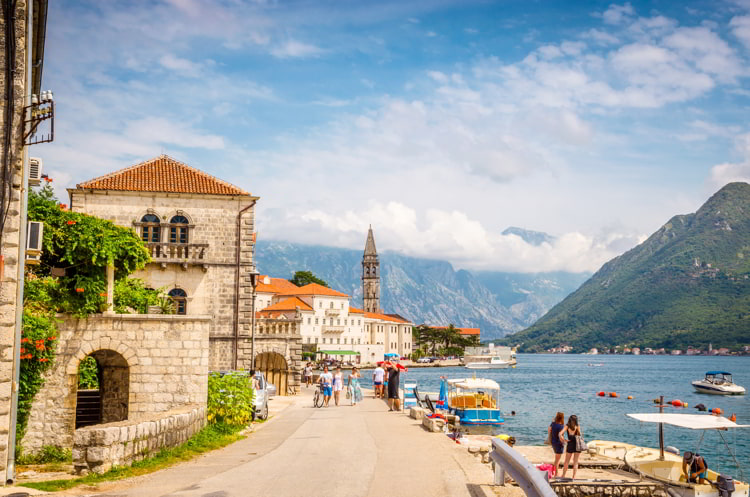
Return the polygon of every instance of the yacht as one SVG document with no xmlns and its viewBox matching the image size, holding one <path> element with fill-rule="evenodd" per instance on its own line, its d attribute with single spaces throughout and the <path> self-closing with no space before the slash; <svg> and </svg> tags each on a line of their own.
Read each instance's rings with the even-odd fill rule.
<svg viewBox="0 0 750 497">
<path fill-rule="evenodd" d="M 464 368 L 471 369 L 504 369 L 510 367 L 511 363 L 502 359 L 501 357 L 497 356 L 492 356 L 490 357 L 483 357 L 473 358 L 472 362 L 467 362 Z"/>
<path fill-rule="evenodd" d="M 719 395 L 742 395 L 746 393 L 745 388 L 733 383 L 731 373 L 722 371 L 707 371 L 704 379 L 693 381 L 692 384 L 696 391 L 703 393 Z"/>
</svg>

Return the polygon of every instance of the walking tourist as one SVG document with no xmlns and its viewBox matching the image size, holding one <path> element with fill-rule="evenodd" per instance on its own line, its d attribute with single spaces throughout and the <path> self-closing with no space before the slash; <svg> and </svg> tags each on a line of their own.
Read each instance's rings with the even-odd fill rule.
<svg viewBox="0 0 750 497">
<path fill-rule="evenodd" d="M 555 456 L 554 463 L 555 470 L 558 468 L 561 457 L 564 451 L 564 445 L 563 430 L 565 429 L 564 422 L 565 420 L 563 412 L 557 412 L 555 419 L 553 421 L 548 428 L 548 438 L 553 450 Z"/>
<path fill-rule="evenodd" d="M 566 451 L 562 475 L 563 479 L 564 478 L 572 455 L 573 461 L 573 466 L 572 479 L 575 479 L 576 474 L 578 467 L 578 462 L 580 455 L 580 451 L 578 450 L 576 436 L 583 436 L 582 431 L 578 422 L 576 415 L 571 415 L 568 419 L 567 426 L 563 429 L 563 434 L 567 434 L 567 438 Z M 561 434 L 561 440 L 563 437 Z"/>
<path fill-rule="evenodd" d="M 363 397 L 359 382 L 361 376 L 357 367 L 353 367 L 352 372 L 348 379 L 348 384 L 349 394 L 351 401 L 351 405 L 354 406 L 363 400 Z"/>
<path fill-rule="evenodd" d="M 400 398 L 399 394 L 400 376 L 400 371 L 395 365 L 391 364 L 388 367 L 388 395 L 389 411 L 400 411 Z"/>
<path fill-rule="evenodd" d="M 328 366 L 324 366 L 324 372 L 320 375 L 319 380 L 323 390 L 324 402 L 325 407 L 328 407 L 329 403 L 332 393 L 333 375 L 328 371 Z"/>
<path fill-rule="evenodd" d="M 339 404 L 341 391 L 343 390 L 343 377 L 341 367 L 337 366 L 335 374 L 333 376 L 333 392 L 335 404 L 337 407 Z"/>
<path fill-rule="evenodd" d="M 307 389 L 312 383 L 313 369 L 311 363 L 307 362 L 305 367 L 303 371 L 303 383 L 305 383 Z"/>
<path fill-rule="evenodd" d="M 383 384 L 384 380 L 385 372 L 382 366 L 382 363 L 378 363 L 377 366 L 373 372 L 373 383 L 375 395 L 375 398 L 383 398 Z"/>
</svg>

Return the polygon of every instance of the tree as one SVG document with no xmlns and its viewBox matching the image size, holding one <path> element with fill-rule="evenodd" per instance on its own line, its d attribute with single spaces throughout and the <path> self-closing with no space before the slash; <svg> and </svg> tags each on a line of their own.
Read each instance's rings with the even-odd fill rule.
<svg viewBox="0 0 750 497">
<path fill-rule="evenodd" d="M 296 271 L 293 278 L 290 281 L 297 286 L 301 287 L 311 283 L 315 283 L 323 286 L 328 287 L 328 283 L 319 278 L 313 273 L 310 271 Z"/>
</svg>

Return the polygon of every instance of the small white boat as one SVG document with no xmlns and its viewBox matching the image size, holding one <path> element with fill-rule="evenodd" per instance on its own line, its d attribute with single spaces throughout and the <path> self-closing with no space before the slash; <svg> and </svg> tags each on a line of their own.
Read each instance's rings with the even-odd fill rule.
<svg viewBox="0 0 750 497">
<path fill-rule="evenodd" d="M 703 380 L 692 381 L 692 384 L 697 392 L 718 395 L 742 395 L 746 393 L 745 388 L 733 383 L 731 373 L 722 371 L 707 371 Z"/>
<path fill-rule="evenodd" d="M 504 360 L 496 355 L 491 357 L 483 358 L 472 358 L 475 359 L 471 362 L 468 362 L 465 366 L 465 368 L 470 369 L 503 369 L 508 368 L 512 363 Z"/>
</svg>

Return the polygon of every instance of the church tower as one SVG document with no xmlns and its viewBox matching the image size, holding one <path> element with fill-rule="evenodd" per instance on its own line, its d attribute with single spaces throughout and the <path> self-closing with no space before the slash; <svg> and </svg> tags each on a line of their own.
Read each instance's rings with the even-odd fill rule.
<svg viewBox="0 0 750 497">
<path fill-rule="evenodd" d="M 380 308 L 380 279 L 379 262 L 373 234 L 372 227 L 370 226 L 365 246 L 362 264 L 363 270 L 362 276 L 363 288 L 363 303 L 365 312 L 379 312 Z"/>
</svg>

